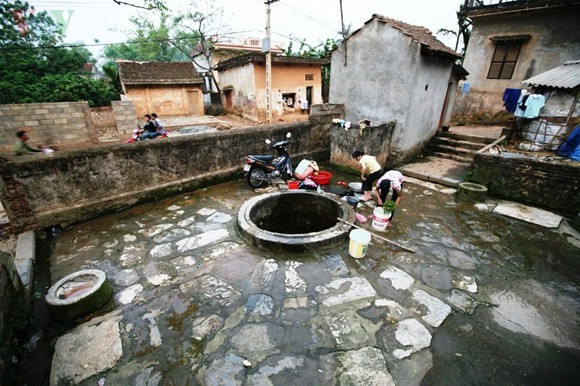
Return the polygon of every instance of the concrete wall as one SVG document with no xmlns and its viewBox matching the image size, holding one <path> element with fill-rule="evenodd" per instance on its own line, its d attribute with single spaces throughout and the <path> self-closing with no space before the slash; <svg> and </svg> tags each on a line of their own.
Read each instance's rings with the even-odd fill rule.
<svg viewBox="0 0 580 386">
<path fill-rule="evenodd" d="M 147 86 L 126 86 L 126 96 L 134 102 L 137 116 L 141 117 L 145 114 L 154 112 L 161 116 L 190 115 L 204 115 L 203 102 L 203 98 L 201 86 L 164 85 L 155 86 L 149 85 Z"/>
<path fill-rule="evenodd" d="M 499 155 L 477 154 L 466 176 L 465 180 L 482 184 L 488 187 L 488 195 L 558 211 L 571 217 L 577 216 L 580 208 L 580 162 L 571 162 L 543 161 L 531 156 L 509 153 L 500 153 Z"/>
<path fill-rule="evenodd" d="M 411 38 L 383 23 L 373 20 L 347 40 L 346 66 L 343 46 L 332 52 L 331 63 L 330 103 L 345 105 L 345 119 L 355 123 L 363 119 L 370 119 L 376 127 L 392 121 L 397 122 L 392 141 L 393 150 L 403 155 L 426 143 L 435 133 L 439 122 L 452 69 L 452 62 L 420 54 L 420 45 Z"/>
<path fill-rule="evenodd" d="M 42 144 L 47 145 L 65 145 L 86 142 L 97 142 L 91 118 L 88 102 L 61 102 L 0 105 L 0 150 L 11 151 L 16 140 L 16 131 L 25 130 L 29 132 L 30 140 L 29 145 L 34 146 Z"/>
<path fill-rule="evenodd" d="M 314 123 L 304 122 L 234 130 L 171 138 L 161 141 L 150 141 L 55 153 L 51 156 L 33 156 L 11 157 L 1 160 L 0 167 L 0 197 L 14 231 L 37 228 L 54 224 L 80 221 L 141 202 L 197 188 L 227 179 L 242 178 L 243 157 L 250 153 L 269 153 L 264 143 L 264 138 L 282 138 L 288 131 L 292 133 L 294 142 L 289 150 L 297 162 L 306 154 L 320 160 L 329 159 L 330 155 L 329 119 L 320 119 Z"/>
<path fill-rule="evenodd" d="M 541 11 L 510 14 L 498 14 L 491 16 L 473 18 L 473 28 L 463 65 L 470 74 L 468 78 L 471 90 L 469 96 L 459 99 L 455 109 L 456 114 L 495 113 L 503 111 L 503 104 L 502 99 L 504 88 L 523 88 L 522 81 L 558 66 L 569 60 L 578 60 L 580 56 L 580 29 L 578 29 L 578 15 L 580 11 L 580 6 L 547 9 Z M 495 44 L 490 37 L 529 34 L 531 39 L 523 44 L 512 78 L 507 80 L 493 79 L 486 79 L 495 48 Z"/>
</svg>

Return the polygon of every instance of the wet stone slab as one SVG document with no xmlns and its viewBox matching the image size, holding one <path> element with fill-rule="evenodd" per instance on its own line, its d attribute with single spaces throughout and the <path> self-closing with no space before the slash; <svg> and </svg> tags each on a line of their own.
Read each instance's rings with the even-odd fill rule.
<svg viewBox="0 0 580 386">
<path fill-rule="evenodd" d="M 362 349 L 343 352 L 339 352 L 327 354 L 320 357 L 320 367 L 322 380 L 321 384 L 326 385 L 334 385 L 338 384 L 347 385 L 377 385 L 392 386 L 396 385 L 388 369 L 386 361 L 381 351 L 374 347 L 363 347 Z"/>
<path fill-rule="evenodd" d="M 123 352 L 119 326 L 120 316 L 105 316 L 82 325 L 60 337 L 56 343 L 50 379 L 50 386 L 58 386 L 65 380 L 73 384 L 78 384 L 85 379 L 114 367 L 122 356 Z"/>
<path fill-rule="evenodd" d="M 244 244 L 236 230 L 237 207 L 258 193 L 247 188 L 241 180 L 151 205 L 74 227 L 54 239 L 50 264 L 54 279 L 84 268 L 99 268 L 106 272 L 115 294 L 107 306 L 117 310 L 81 326 L 102 329 L 83 335 L 78 354 L 59 345 L 54 365 L 55 384 L 65 384 L 70 377 L 77 377 L 79 386 L 94 385 L 103 377 L 107 384 L 149 385 L 178 384 L 229 385 L 390 385 L 419 385 L 426 379 L 452 385 L 447 376 L 467 372 L 474 379 L 481 375 L 475 369 L 489 364 L 479 350 L 487 345 L 472 344 L 468 350 L 462 340 L 478 341 L 474 337 L 490 330 L 494 337 L 513 333 L 501 344 L 533 338 L 532 351 L 540 339 L 563 349 L 574 349 L 570 342 L 579 342 L 577 331 L 553 321 L 554 314 L 568 326 L 574 326 L 578 308 L 573 298 L 579 292 L 574 284 L 554 282 L 548 285 L 528 282 L 512 287 L 513 278 L 525 277 L 531 269 L 549 276 L 566 256 L 556 250 L 565 241 L 564 236 L 538 232 L 532 225 L 507 219 L 454 201 L 454 197 L 408 185 L 403 207 L 385 237 L 417 247 L 417 253 L 406 252 L 374 239 L 364 259 L 352 259 L 348 253 L 348 241 L 334 249 L 297 254 L 271 253 Z M 519 370 L 502 369 L 503 378 L 492 378 L 497 384 L 508 383 Z M 86 365 L 98 346 L 110 340 L 110 347 L 99 349 L 98 366 Z M 462 344 L 460 363 L 454 359 L 451 345 Z M 540 269 L 536 255 L 550 260 L 550 269 Z M 539 240 L 529 247 L 519 235 L 531 235 Z M 66 364 L 71 351 L 75 356 L 73 368 Z M 498 305 L 492 308 L 474 309 L 481 304 Z M 76 329 L 61 335 L 65 342 Z M 575 249 L 564 249 L 567 255 L 574 255 Z M 96 338 L 97 346 L 86 346 Z M 114 355 L 101 355 L 109 349 Z M 520 349 L 512 344 L 509 351 Z"/>
</svg>

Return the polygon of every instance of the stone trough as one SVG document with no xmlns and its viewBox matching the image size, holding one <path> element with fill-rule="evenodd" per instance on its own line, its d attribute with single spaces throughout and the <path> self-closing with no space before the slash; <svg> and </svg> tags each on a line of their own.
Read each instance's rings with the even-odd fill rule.
<svg viewBox="0 0 580 386">
<path fill-rule="evenodd" d="M 272 251 L 304 253 L 340 245 L 348 239 L 349 226 L 339 221 L 338 218 L 353 224 L 355 220 L 355 210 L 345 202 L 329 196 L 307 191 L 288 191 L 264 194 L 253 198 L 245 202 L 240 209 L 238 215 L 238 228 L 241 235 L 249 244 Z"/>
</svg>

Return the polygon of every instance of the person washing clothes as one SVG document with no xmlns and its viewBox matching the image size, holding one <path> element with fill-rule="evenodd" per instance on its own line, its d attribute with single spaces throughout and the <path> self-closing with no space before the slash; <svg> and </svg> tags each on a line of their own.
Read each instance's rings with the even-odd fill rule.
<svg viewBox="0 0 580 386">
<path fill-rule="evenodd" d="M 314 173 L 319 171 L 319 167 L 315 161 L 310 161 L 306 159 L 303 159 L 297 166 L 294 173 L 296 178 L 300 180 L 304 180 L 305 179 Z"/>
<path fill-rule="evenodd" d="M 352 153 L 352 158 L 359 162 L 361 166 L 361 171 L 362 189 L 364 194 L 361 201 L 369 201 L 372 197 L 372 191 L 373 183 L 377 180 L 383 175 L 383 171 L 380 165 L 376 160 L 376 157 L 365 155 L 363 151 L 358 150 Z"/>
<path fill-rule="evenodd" d="M 43 151 L 42 149 L 38 149 L 30 147 L 27 143 L 29 139 L 28 133 L 23 130 L 16 132 L 17 139 L 18 138 L 15 144 L 14 149 L 14 155 L 25 155 L 35 153 L 42 153 Z"/>
<path fill-rule="evenodd" d="M 398 207 L 402 197 L 402 190 L 404 179 L 403 174 L 398 171 L 394 170 L 389 170 L 381 177 L 377 181 L 376 187 L 377 187 L 375 194 L 376 194 L 377 202 L 378 205 L 382 205 L 386 202 L 387 196 L 390 190 L 394 191 L 393 192 L 391 197 L 391 201 L 394 201 L 396 206 Z M 392 220 L 394 216 L 395 211 L 393 209 L 392 214 L 390 219 Z"/>
</svg>

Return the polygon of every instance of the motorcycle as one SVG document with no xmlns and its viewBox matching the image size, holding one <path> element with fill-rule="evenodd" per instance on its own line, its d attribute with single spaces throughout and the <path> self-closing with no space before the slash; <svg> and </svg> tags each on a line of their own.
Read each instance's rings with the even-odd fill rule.
<svg viewBox="0 0 580 386">
<path fill-rule="evenodd" d="M 276 151 L 276 155 L 248 155 L 245 157 L 244 174 L 250 187 L 254 189 L 264 186 L 267 182 L 272 183 L 273 179 L 281 178 L 285 179 L 293 177 L 293 172 L 290 155 L 286 147 L 291 143 L 290 138 L 292 133 L 287 133 L 286 137 L 287 139 L 276 142 L 270 147 Z M 268 138 L 265 142 L 269 145 L 271 142 Z"/>
</svg>

